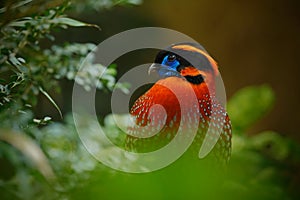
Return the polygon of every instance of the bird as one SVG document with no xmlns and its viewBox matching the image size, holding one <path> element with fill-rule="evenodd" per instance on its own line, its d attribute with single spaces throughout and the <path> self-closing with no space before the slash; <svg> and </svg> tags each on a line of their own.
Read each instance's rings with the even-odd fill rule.
<svg viewBox="0 0 300 200">
<path fill-rule="evenodd" d="M 144 153 L 157 150 L 168 144 L 176 135 L 182 123 L 196 127 L 196 135 L 188 150 L 195 157 L 199 158 L 199 149 L 204 144 L 204 140 L 207 136 L 207 141 L 215 144 L 207 157 L 226 163 L 229 161 L 231 152 L 231 140 L 232 136 L 230 119 L 224 107 L 216 94 L 216 84 L 215 79 L 219 74 L 218 64 L 199 43 L 184 42 L 171 45 L 164 49 L 159 51 L 155 58 L 154 62 L 149 69 L 149 74 L 155 74 L 158 78 L 157 82 L 134 102 L 130 110 L 130 114 L 133 118 L 136 126 L 127 128 L 132 134 L 127 135 L 125 141 L 125 149 L 131 151 Z M 196 99 L 196 105 L 192 101 L 192 96 L 186 95 L 187 91 L 192 88 Z M 182 116 L 181 101 L 187 107 L 187 111 Z M 155 105 L 161 105 L 165 112 L 162 112 L 158 109 L 150 109 Z M 181 99 L 179 101 L 178 97 L 168 86 L 176 89 Z M 189 133 L 183 133 L 182 138 L 189 137 Z M 149 133 L 149 137 L 139 137 L 140 135 Z M 159 131 L 155 135 L 151 135 L 152 130 Z M 192 109 L 196 106 L 198 110 Z"/>
</svg>

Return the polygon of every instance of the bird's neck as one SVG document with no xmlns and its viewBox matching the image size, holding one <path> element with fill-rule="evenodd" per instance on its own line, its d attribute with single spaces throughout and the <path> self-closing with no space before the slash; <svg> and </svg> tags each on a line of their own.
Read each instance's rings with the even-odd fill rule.
<svg viewBox="0 0 300 200">
<path fill-rule="evenodd" d="M 203 98 L 203 96 L 209 97 L 210 96 L 214 96 L 215 94 L 215 89 L 213 86 L 209 87 L 208 86 L 205 82 L 203 82 L 199 84 L 192 84 L 185 80 L 181 78 L 175 77 L 169 77 L 158 81 L 147 93 L 148 95 L 153 96 L 154 99 L 156 99 L 162 103 L 165 101 L 169 103 L 170 101 L 174 101 L 174 98 L 177 99 L 176 95 L 173 93 L 175 93 L 179 96 L 183 97 L 185 101 L 189 101 L 189 98 L 193 98 L 191 96 L 187 95 L 187 91 L 192 90 L 198 100 Z M 175 89 L 175 91 L 171 90 Z M 158 103 L 160 102 L 155 102 Z"/>
<path fill-rule="evenodd" d="M 190 109 L 193 104 L 196 108 L 200 102 L 206 102 L 210 105 L 211 99 L 210 101 L 212 95 L 208 87 L 204 82 L 200 84 L 192 84 L 185 80 L 181 78 L 175 77 L 169 77 L 164 79 L 160 80 L 154 85 L 152 87 L 145 95 L 149 104 L 147 105 L 152 105 L 157 104 L 163 106 L 169 116 L 172 117 L 176 115 L 180 115 L 180 111 L 184 108 Z"/>
</svg>

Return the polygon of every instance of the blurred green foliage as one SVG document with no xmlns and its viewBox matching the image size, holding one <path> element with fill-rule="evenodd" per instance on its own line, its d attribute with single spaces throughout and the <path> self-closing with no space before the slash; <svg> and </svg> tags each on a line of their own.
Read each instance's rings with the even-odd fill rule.
<svg viewBox="0 0 300 200">
<path fill-rule="evenodd" d="M 1 32 L 0 47 L 0 138 L 0 146 L 1 169 L 5 170 L 0 175 L 0 190 L 3 197 L 9 199 L 13 198 L 28 199 L 38 198 L 45 199 L 55 199 L 71 188 L 78 187 L 87 174 L 83 173 L 94 168 L 95 162 L 84 149 L 80 142 L 72 125 L 65 125 L 53 122 L 49 116 L 38 119 L 33 112 L 40 95 L 44 95 L 62 116 L 60 109 L 50 94 L 60 92 L 59 81 L 65 79 L 74 81 L 88 90 L 92 87 L 96 87 L 101 90 L 114 88 L 116 71 L 114 64 L 108 68 L 98 64 L 94 64 L 92 56 L 87 56 L 97 45 L 89 43 L 66 43 L 62 45 L 53 45 L 46 49 L 41 47 L 41 41 L 46 40 L 54 41 L 53 32 L 70 27 L 90 27 L 99 29 L 98 26 L 79 21 L 66 15 L 66 11 L 78 6 L 88 6 L 83 2 L 73 4 L 69 1 L 40 1 L 24 0 L 22 1 L 5 1 L 5 7 L 0 9 L 1 20 L 0 25 Z M 87 70 L 77 73 L 82 62 Z M 66 123 L 71 124 L 67 117 L 65 117 Z M 103 74 L 99 80 L 98 76 L 99 73 Z M 82 176 L 74 175 L 82 173 Z M 125 0 L 119 3 L 126 3 Z M 84 159 L 88 159 L 86 163 Z M 6 169 L 9 173 L 5 173 Z"/>
<path fill-rule="evenodd" d="M 230 170 L 229 174 L 230 176 L 227 180 L 229 183 L 226 188 L 233 193 L 237 189 L 238 193 L 234 194 L 240 198 L 247 199 L 298 199 L 299 195 L 293 182 L 297 179 L 298 168 L 300 163 L 299 154 L 300 146 L 296 142 L 289 138 L 284 137 L 275 131 L 268 130 L 252 135 L 247 135 L 246 132 L 254 123 L 263 117 L 271 108 L 274 103 L 275 98 L 271 88 L 265 84 L 261 86 L 252 86 L 244 88 L 239 91 L 232 97 L 228 103 L 228 112 L 231 117 L 234 135 L 233 140 L 232 158 L 229 166 Z M 229 185 L 233 186 L 231 189 Z"/>
<path fill-rule="evenodd" d="M 266 114 L 272 108 L 275 98 L 271 88 L 267 85 L 246 87 L 237 92 L 228 103 L 228 111 L 232 121 L 233 129 L 233 146 L 231 162 L 225 171 L 220 172 L 216 169 L 206 169 L 194 163 L 182 162 L 176 162 L 167 168 L 148 174 L 126 174 L 114 171 L 102 165 L 97 161 L 86 151 L 77 134 L 72 115 L 65 115 L 62 122 L 55 122 L 48 116 L 38 119 L 33 112 L 38 100 L 38 95 L 44 95 L 60 113 L 59 108 L 50 94 L 60 92 L 59 80 L 66 79 L 75 81 L 87 90 L 96 86 L 99 90 L 112 89 L 115 85 L 116 68 L 112 66 L 106 71 L 104 66 L 93 64 L 93 56 L 83 62 L 89 66 L 87 71 L 74 80 L 79 67 L 86 55 L 94 49 L 96 45 L 88 43 L 82 44 L 76 43 L 59 45 L 53 45 L 46 49 L 40 48 L 40 41 L 45 39 L 53 41 L 52 31 L 58 29 L 65 29 L 71 26 L 76 27 L 87 26 L 92 28 L 97 27 L 68 17 L 65 13 L 70 8 L 79 11 L 92 8 L 97 10 L 110 7 L 118 3 L 140 3 L 140 1 L 117 1 L 111 0 L 95 1 L 75 1 L 74 5 L 67 1 L 37 1 L 26 0 L 14 2 L 8 1 L 0 11 L 1 18 L 0 25 L 1 30 L 0 49 L 0 149 L 0 187 L 1 199 L 93 199 L 97 198 L 108 199 L 161 199 L 206 198 L 217 199 L 298 199 L 297 183 L 300 176 L 297 169 L 300 165 L 300 149 L 298 144 L 276 132 L 269 130 L 247 136 L 246 131 Z M 85 133 L 91 137 L 98 149 L 105 149 L 104 153 L 110 154 L 110 144 L 103 144 L 95 134 L 96 125 L 90 122 L 89 117 L 84 117 L 80 124 Z M 104 119 L 104 129 L 110 133 L 109 138 L 116 144 L 121 144 L 124 139 L 121 131 L 113 122 L 111 114 Z M 106 73 L 100 80 L 96 75 L 100 72 Z M 120 161 L 120 157 L 114 155 L 114 160 Z"/>
<path fill-rule="evenodd" d="M 230 113 L 230 117 L 232 121 L 238 122 L 233 127 L 235 134 L 241 134 L 245 132 L 247 128 L 248 128 L 261 118 L 265 114 L 271 109 L 274 103 L 275 98 L 273 92 L 267 85 L 262 85 L 264 86 L 258 87 L 252 86 L 246 87 L 237 92 L 231 99 L 228 103 L 227 111 Z"/>
</svg>

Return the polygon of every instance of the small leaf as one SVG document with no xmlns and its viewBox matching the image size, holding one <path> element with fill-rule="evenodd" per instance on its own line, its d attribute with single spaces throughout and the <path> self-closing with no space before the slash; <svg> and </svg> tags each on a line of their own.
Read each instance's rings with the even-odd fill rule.
<svg viewBox="0 0 300 200">
<path fill-rule="evenodd" d="M 14 54 L 10 54 L 9 56 L 9 60 L 13 66 L 17 67 L 21 65 L 20 61 L 16 58 Z"/>
<path fill-rule="evenodd" d="M 52 118 L 48 116 L 47 116 L 42 119 L 35 119 L 37 118 L 33 119 L 33 122 L 38 124 L 39 125 L 46 125 Z"/>
<path fill-rule="evenodd" d="M 8 24 L 8 26 L 17 27 L 25 27 L 27 22 L 28 21 L 16 21 L 14 22 L 10 22 L 12 23 Z"/>
<path fill-rule="evenodd" d="M 25 59 L 21 57 L 19 57 L 17 58 L 20 63 L 26 63 Z"/>
<path fill-rule="evenodd" d="M 127 82 L 122 83 L 118 82 L 114 85 L 114 89 L 119 89 L 125 94 L 129 94 L 130 92 L 130 90 L 129 90 L 131 86 L 131 84 Z"/>
<path fill-rule="evenodd" d="M 40 124 L 42 120 L 38 119 L 33 119 L 33 122 L 39 124 Z"/>
<path fill-rule="evenodd" d="M 94 24 L 89 24 L 73 19 L 65 17 L 60 17 L 62 18 L 56 18 L 50 21 L 53 22 L 51 23 L 66 25 L 76 27 L 88 26 L 98 28 L 96 29 L 100 29 L 100 27 Z"/>
<path fill-rule="evenodd" d="M 50 41 L 54 41 L 55 39 L 55 37 L 54 36 L 49 34 L 45 34 L 45 37 L 49 39 Z"/>
<path fill-rule="evenodd" d="M 43 121 L 46 122 L 50 121 L 52 118 L 48 116 L 47 116 L 45 117 L 44 117 Z"/>
<path fill-rule="evenodd" d="M 63 118 L 63 117 L 62 113 L 60 109 L 56 103 L 48 93 L 41 88 L 43 87 L 39 87 L 39 91 L 47 97 L 49 101 L 50 101 L 57 110 L 59 113 L 61 118 Z"/>
<path fill-rule="evenodd" d="M 25 1 L 18 2 L 12 5 L 10 9 L 15 9 L 19 7 L 24 6 L 24 5 L 29 3 L 33 1 L 34 0 L 23 0 Z M 0 13 L 3 13 L 7 11 L 7 7 L 4 7 L 0 9 Z"/>
</svg>

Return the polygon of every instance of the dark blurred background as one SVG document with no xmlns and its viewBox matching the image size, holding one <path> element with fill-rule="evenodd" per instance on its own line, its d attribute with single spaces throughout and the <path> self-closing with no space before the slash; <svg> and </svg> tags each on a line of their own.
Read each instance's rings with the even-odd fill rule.
<svg viewBox="0 0 300 200">
<path fill-rule="evenodd" d="M 71 13 L 69 14 L 75 18 L 91 23 L 97 24 L 101 27 L 102 31 L 90 28 L 72 28 L 57 34 L 57 42 L 62 44 L 66 41 L 99 43 L 109 37 L 122 31 L 138 27 L 151 26 L 163 27 L 176 30 L 190 36 L 203 45 L 218 62 L 223 79 L 226 87 L 228 100 L 239 89 L 249 85 L 269 84 L 274 89 L 276 96 L 276 102 L 271 112 L 253 128 L 249 130 L 249 134 L 268 129 L 274 130 L 291 137 L 300 142 L 300 134 L 298 134 L 298 127 L 300 123 L 300 96 L 298 78 L 300 73 L 298 61 L 300 54 L 300 0 L 247 0 L 243 1 L 231 0 L 222 1 L 218 0 L 203 1 L 195 0 L 174 1 L 168 0 L 163 1 L 157 0 L 146 0 L 140 6 L 116 7 L 108 10 L 94 11 L 79 16 Z M 145 50 L 130 53 L 116 60 L 119 75 L 137 65 L 153 61 L 156 51 Z M 65 112 L 69 112 L 72 86 L 70 82 L 64 82 L 62 95 L 56 98 Z M 109 95 L 99 94 L 102 98 L 99 109 L 102 114 L 109 114 Z M 38 107 L 48 113 L 56 114 L 54 109 L 45 101 Z"/>
</svg>

